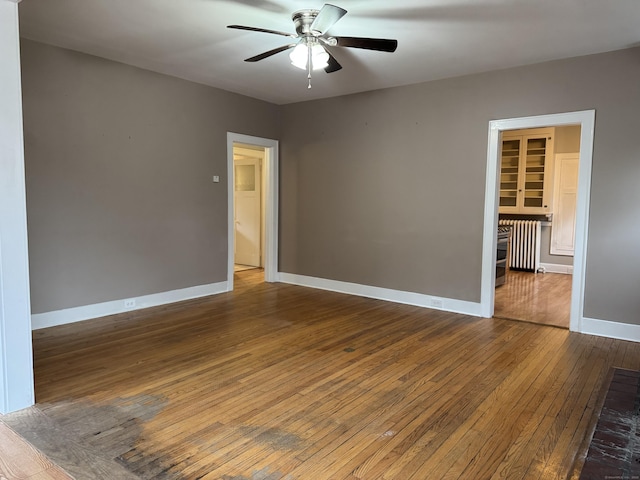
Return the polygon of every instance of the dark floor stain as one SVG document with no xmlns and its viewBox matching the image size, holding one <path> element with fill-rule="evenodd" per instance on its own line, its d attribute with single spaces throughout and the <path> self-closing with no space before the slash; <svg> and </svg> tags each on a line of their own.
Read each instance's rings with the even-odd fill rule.
<svg viewBox="0 0 640 480">
<path fill-rule="evenodd" d="M 284 432 L 278 429 L 271 428 L 259 434 L 254 440 L 259 443 L 267 444 L 273 448 L 279 450 L 294 450 L 300 448 L 302 441 L 298 436 L 290 433 Z"/>
<path fill-rule="evenodd" d="M 101 404 L 85 401 L 63 402 L 42 405 L 43 412 L 67 432 L 75 437 L 85 445 L 90 445 L 107 457 L 112 459 L 133 448 L 142 433 L 142 424 L 156 416 L 168 402 L 160 396 L 143 395 L 116 399 L 108 404 Z"/>
<path fill-rule="evenodd" d="M 255 442 L 263 445 L 267 445 L 276 450 L 296 450 L 302 448 L 304 441 L 302 438 L 297 435 L 275 428 L 269 428 L 264 431 L 264 427 L 242 425 L 244 426 L 237 427 L 239 433 L 245 437 L 251 439 Z"/>
<path fill-rule="evenodd" d="M 137 475 L 115 459 L 120 455 L 132 449 L 142 435 L 144 422 L 152 418 L 162 410 L 167 401 L 162 397 L 141 395 L 127 398 L 120 398 L 108 403 L 98 403 L 87 400 L 40 403 L 33 407 L 3 417 L 3 421 L 73 476 L 79 479 L 110 480 L 139 479 Z"/>
<path fill-rule="evenodd" d="M 217 422 L 194 430 L 193 434 L 182 439 L 182 444 L 195 447 L 188 456 L 182 457 L 176 462 L 169 453 L 158 451 L 153 453 L 134 447 L 118 456 L 117 461 L 140 478 L 144 480 L 170 480 L 197 479 L 207 475 L 220 462 L 232 461 L 232 458 L 221 459 L 216 454 L 219 447 L 218 442 L 228 442 L 230 438 L 239 439 L 247 439 L 263 450 L 271 449 L 288 451 L 297 450 L 305 447 L 305 441 L 297 435 L 278 429 L 251 425 L 229 426 Z M 226 480 L 293 480 L 292 476 L 285 476 L 281 473 L 266 468 L 255 472 L 250 477 L 229 475 L 220 477 Z M 185 478 L 182 472 L 190 470 L 189 476 Z"/>
</svg>

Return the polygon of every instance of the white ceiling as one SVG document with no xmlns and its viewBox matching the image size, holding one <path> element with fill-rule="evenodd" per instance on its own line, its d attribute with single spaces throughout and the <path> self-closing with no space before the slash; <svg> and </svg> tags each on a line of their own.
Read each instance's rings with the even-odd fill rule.
<svg viewBox="0 0 640 480">
<path fill-rule="evenodd" d="M 91 54 L 239 93 L 278 104 L 283 104 L 377 89 L 625 48 L 640 45 L 640 0 L 333 0 L 349 12 L 329 30 L 331 35 L 392 38 L 398 40 L 398 50 L 394 53 L 335 47 L 332 52 L 344 69 L 330 74 L 321 71 L 313 73 L 313 89 L 307 89 L 306 73 L 290 65 L 287 53 L 280 53 L 256 63 L 246 63 L 244 59 L 291 42 L 287 37 L 263 33 L 228 29 L 228 24 L 239 24 L 295 33 L 291 18 L 293 11 L 309 8 L 320 9 L 325 2 L 312 0 L 23 0 L 19 5 L 21 34 L 27 38 Z"/>
</svg>

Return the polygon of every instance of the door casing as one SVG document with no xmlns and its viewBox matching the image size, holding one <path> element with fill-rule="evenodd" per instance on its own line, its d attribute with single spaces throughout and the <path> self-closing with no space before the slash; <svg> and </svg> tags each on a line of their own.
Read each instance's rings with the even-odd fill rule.
<svg viewBox="0 0 640 480">
<path fill-rule="evenodd" d="M 499 160 L 501 133 L 506 130 L 571 125 L 581 125 L 579 173 L 576 212 L 576 236 L 571 301 L 570 331 L 582 332 L 587 241 L 588 233 L 589 207 L 595 119 L 595 110 L 572 112 L 489 121 L 485 197 L 481 291 L 481 315 L 488 318 L 494 315 L 495 268 L 498 216 L 499 174 Z"/>
<path fill-rule="evenodd" d="M 234 223 L 234 168 L 233 155 L 234 143 L 253 145 L 263 147 L 265 151 L 265 157 L 262 171 L 265 176 L 265 190 L 264 194 L 265 202 L 264 215 L 265 235 L 264 262 L 265 282 L 278 282 L 278 158 L 279 141 L 231 132 L 227 132 L 227 161 L 228 213 L 228 250 L 227 273 L 227 291 L 233 291 L 235 230 Z"/>
</svg>

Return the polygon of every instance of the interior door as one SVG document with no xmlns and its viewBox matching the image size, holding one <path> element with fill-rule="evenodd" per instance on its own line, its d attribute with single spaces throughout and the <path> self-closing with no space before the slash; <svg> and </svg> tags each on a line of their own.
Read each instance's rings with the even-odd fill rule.
<svg viewBox="0 0 640 480">
<path fill-rule="evenodd" d="M 261 183 L 260 160 L 255 158 L 234 160 L 234 206 L 235 238 L 234 253 L 235 263 L 245 265 L 259 267 L 261 258 Z"/>
<path fill-rule="evenodd" d="M 554 255 L 562 255 L 573 256 L 575 245 L 575 233 L 577 194 L 579 167 L 579 153 L 573 154 L 558 154 L 555 159 L 554 192 L 554 214 L 552 223 L 550 253 Z"/>
</svg>

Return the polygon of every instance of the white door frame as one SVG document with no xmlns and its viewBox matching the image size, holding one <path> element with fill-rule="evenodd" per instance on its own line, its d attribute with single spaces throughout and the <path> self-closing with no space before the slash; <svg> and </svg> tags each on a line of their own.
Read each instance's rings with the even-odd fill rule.
<svg viewBox="0 0 640 480">
<path fill-rule="evenodd" d="M 582 332 L 586 258 L 588 229 L 595 116 L 595 109 L 574 112 L 489 121 L 487 163 L 485 197 L 481 291 L 481 315 L 488 318 L 493 316 L 494 305 L 496 248 L 498 219 L 499 171 L 499 159 L 501 132 L 506 130 L 571 125 L 581 125 L 579 173 L 576 212 L 576 235 L 571 300 L 570 331 Z"/>
<path fill-rule="evenodd" d="M 279 142 L 275 140 L 229 132 L 227 132 L 227 177 L 228 191 L 228 254 L 227 277 L 227 291 L 233 291 L 234 261 L 234 251 L 233 247 L 235 239 L 234 216 L 234 184 L 233 151 L 234 143 L 239 143 L 259 146 L 265 148 L 265 157 L 263 167 L 263 171 L 266 181 L 264 198 L 266 199 L 264 224 L 265 229 L 264 269 L 266 282 L 278 282 L 278 161 L 279 155 L 278 150 Z"/>
<path fill-rule="evenodd" d="M 18 5 L 16 0 L 10 1 L 0 0 L 0 67 L 3 73 L 0 77 L 0 314 L 0 413 L 4 414 L 34 405 L 34 382 L 28 248 L 23 125 Z"/>
</svg>

